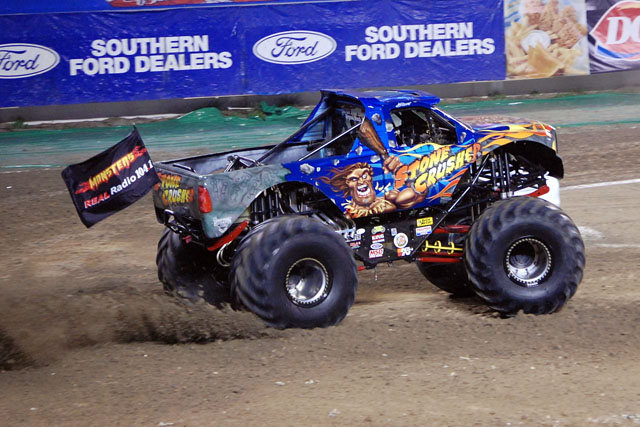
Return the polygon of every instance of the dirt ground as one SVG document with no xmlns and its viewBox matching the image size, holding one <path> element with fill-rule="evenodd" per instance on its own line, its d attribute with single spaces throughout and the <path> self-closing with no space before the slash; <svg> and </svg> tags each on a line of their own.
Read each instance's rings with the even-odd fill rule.
<svg viewBox="0 0 640 427">
<path fill-rule="evenodd" d="M 357 301 L 342 325 L 326 329 L 281 331 L 267 328 L 252 314 L 179 303 L 164 295 L 156 276 L 155 250 L 162 228 L 155 220 L 150 197 L 88 230 L 79 221 L 57 169 L 0 172 L 0 211 L 4 219 L 0 251 L 0 421 L 3 425 L 143 425 L 147 426 L 260 425 L 268 426 L 335 425 L 527 425 L 533 426 L 640 425 L 640 194 L 640 182 L 581 189 L 575 185 L 639 178 L 640 132 L 633 123 L 611 126 L 560 128 L 560 147 L 567 171 L 562 193 L 563 207 L 582 230 L 587 250 L 587 270 L 578 292 L 561 312 L 546 316 L 519 315 L 508 319 L 499 318 L 476 299 L 452 299 L 425 281 L 413 264 L 379 267 L 377 282 L 372 271 L 361 273 Z"/>
</svg>

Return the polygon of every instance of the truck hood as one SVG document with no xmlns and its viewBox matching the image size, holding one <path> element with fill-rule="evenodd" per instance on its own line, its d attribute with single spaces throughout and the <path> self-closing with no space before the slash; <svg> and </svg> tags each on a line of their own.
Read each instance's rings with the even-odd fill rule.
<svg viewBox="0 0 640 427">
<path fill-rule="evenodd" d="M 542 126 L 550 130 L 553 129 L 551 126 L 537 121 L 510 116 L 477 115 L 479 116 L 462 116 L 458 117 L 459 120 L 477 130 L 494 130 L 498 131 L 505 130 L 504 128 L 509 125 L 527 126 L 534 125 Z"/>
</svg>

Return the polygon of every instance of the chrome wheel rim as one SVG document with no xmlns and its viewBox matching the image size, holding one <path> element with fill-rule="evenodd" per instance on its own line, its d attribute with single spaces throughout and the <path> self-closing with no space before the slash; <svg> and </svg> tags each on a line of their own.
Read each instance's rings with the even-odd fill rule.
<svg viewBox="0 0 640 427">
<path fill-rule="evenodd" d="M 552 255 L 547 245 L 541 241 L 533 238 L 524 238 L 513 242 L 507 251 L 505 259 L 505 269 L 509 278 L 516 284 L 526 287 L 533 287 L 537 286 L 547 278 L 552 268 Z"/>
<path fill-rule="evenodd" d="M 303 258 L 296 261 L 288 270 L 285 282 L 287 294 L 291 301 L 297 305 L 302 306 L 308 306 L 315 305 L 321 302 L 328 296 L 329 290 L 329 276 L 323 264 L 314 258 Z"/>
</svg>

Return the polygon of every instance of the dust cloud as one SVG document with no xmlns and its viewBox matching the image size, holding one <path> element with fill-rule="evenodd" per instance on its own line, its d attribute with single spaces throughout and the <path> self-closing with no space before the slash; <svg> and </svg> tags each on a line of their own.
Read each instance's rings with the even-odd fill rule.
<svg viewBox="0 0 640 427">
<path fill-rule="evenodd" d="M 68 295 L 47 295 L 34 298 L 8 298 L 0 303 L 0 369 L 8 370 L 45 365 L 60 358 L 67 351 L 88 346 L 111 343 L 154 342 L 170 344 L 210 342 L 220 340 L 249 339 L 267 336 L 277 332 L 266 328 L 262 321 L 251 313 L 234 311 L 227 307 L 219 309 L 203 303 L 193 304 L 171 298 L 160 293 L 148 295 L 132 287 L 120 287 L 116 289 L 93 289 L 89 292 L 78 291 Z"/>
</svg>

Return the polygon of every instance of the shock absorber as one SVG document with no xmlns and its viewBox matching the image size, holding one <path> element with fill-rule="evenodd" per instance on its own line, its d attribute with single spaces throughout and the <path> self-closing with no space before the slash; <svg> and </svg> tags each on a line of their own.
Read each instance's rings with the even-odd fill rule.
<svg viewBox="0 0 640 427">
<path fill-rule="evenodd" d="M 509 162 L 509 155 L 506 151 L 502 153 L 492 153 L 492 157 L 490 158 L 490 162 L 492 181 L 492 189 L 497 192 L 499 190 L 501 199 L 506 199 L 513 196 L 513 192 L 511 189 L 511 174 Z"/>
<path fill-rule="evenodd" d="M 511 186 L 511 174 L 509 160 L 509 153 L 505 151 L 503 154 L 504 160 L 505 175 L 504 177 L 506 186 L 505 187 L 507 193 L 507 197 L 513 197 L 513 192 Z"/>
<path fill-rule="evenodd" d="M 489 159 L 491 170 L 492 190 L 496 192 L 500 191 L 499 190 L 499 186 L 496 177 L 496 159 L 495 155 L 491 155 L 490 159 Z"/>
</svg>

